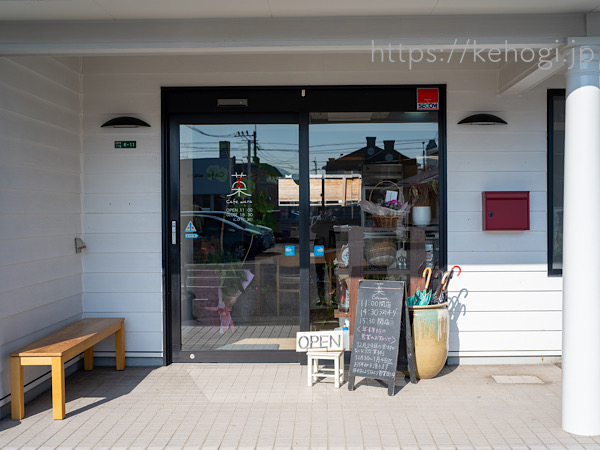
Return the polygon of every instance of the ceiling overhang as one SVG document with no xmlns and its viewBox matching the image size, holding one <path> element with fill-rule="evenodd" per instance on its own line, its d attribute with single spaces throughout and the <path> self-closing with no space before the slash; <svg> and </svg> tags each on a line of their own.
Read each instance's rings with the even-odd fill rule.
<svg viewBox="0 0 600 450">
<path fill-rule="evenodd" d="M 474 48 L 478 45 L 528 47 L 555 46 L 568 35 L 585 35 L 585 14 L 564 15 L 470 16 L 437 16 L 375 17 L 353 18 L 343 17 L 276 19 L 235 19 L 166 21 L 124 21 L 24 22 L 10 21 L 0 22 L 0 55 L 49 54 L 65 55 L 126 54 L 186 54 L 302 52 L 355 52 L 368 51 L 372 46 L 403 45 L 440 50 Z"/>
<path fill-rule="evenodd" d="M 494 15 L 433 16 L 341 17 L 245 18 L 182 20 L 6 21 L 0 23 L 0 55 L 70 55 L 83 56 L 106 55 L 230 55 L 242 54 L 372 53 L 374 48 L 381 49 L 382 55 L 389 49 L 397 54 L 399 48 L 406 52 L 412 49 L 430 50 L 441 55 L 454 55 L 453 64 L 460 64 L 465 56 L 471 61 L 474 57 L 473 53 L 482 48 L 494 48 L 504 52 L 508 49 L 548 49 L 558 53 L 565 45 L 565 36 L 600 35 L 600 14 Z M 542 69 L 536 61 L 531 62 L 499 60 L 494 66 L 498 71 L 498 94 L 520 94 L 534 87 L 546 79 L 564 69 L 564 61 L 558 59 Z"/>
<path fill-rule="evenodd" d="M 463 15 L 473 16 L 500 15 L 588 14 L 600 9 L 600 0 L 507 0 L 497 1 L 465 0 L 369 0 L 301 0 L 230 0 L 219 2 L 212 0 L 10 0 L 1 0 L 0 5 L 0 16 L 6 21 L 53 21 L 60 20 L 83 21 L 171 20 L 204 19 L 271 19 L 307 17 L 316 18 L 343 16 L 347 17 L 442 16 L 450 18 Z"/>
</svg>

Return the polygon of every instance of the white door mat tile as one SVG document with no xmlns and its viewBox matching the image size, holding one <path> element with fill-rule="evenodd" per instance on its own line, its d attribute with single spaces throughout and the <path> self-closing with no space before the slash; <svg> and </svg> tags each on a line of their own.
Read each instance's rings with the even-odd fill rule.
<svg viewBox="0 0 600 450">
<path fill-rule="evenodd" d="M 520 376 L 496 375 L 492 375 L 492 377 L 497 383 L 502 384 L 544 384 L 544 382 L 539 378 L 535 376 L 528 375 Z"/>
</svg>

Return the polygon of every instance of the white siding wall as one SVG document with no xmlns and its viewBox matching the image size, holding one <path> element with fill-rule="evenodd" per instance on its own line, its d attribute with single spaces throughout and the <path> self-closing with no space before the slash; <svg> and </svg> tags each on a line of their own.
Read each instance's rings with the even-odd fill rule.
<svg viewBox="0 0 600 450">
<path fill-rule="evenodd" d="M 548 278 L 546 263 L 546 91 L 541 86 L 522 96 L 497 96 L 497 65 L 421 64 L 411 71 L 401 64 L 373 64 L 369 53 L 356 55 L 269 55 L 130 57 L 84 57 L 84 169 L 85 175 L 84 228 L 88 249 L 84 259 L 84 307 L 86 315 L 125 315 L 128 320 L 127 349 L 130 355 L 157 355 L 162 353 L 162 323 L 160 206 L 160 86 L 334 85 L 442 83 L 448 86 L 448 240 L 450 265 L 461 264 L 464 274 L 452 282 L 453 298 L 451 356 L 555 355 L 560 353 L 561 305 L 561 278 Z M 531 190 L 531 232 L 481 232 L 481 192 L 486 190 Z M 153 128 L 129 130 L 104 130 L 99 127 L 105 120 L 120 114 L 135 115 L 149 122 Z M 458 126 L 457 122 L 471 112 L 496 112 L 510 124 L 496 127 Z M 137 139 L 136 150 L 114 150 L 113 140 Z M 554 87 L 563 87 L 562 80 L 556 80 Z"/>
<path fill-rule="evenodd" d="M 465 272 L 461 277 L 453 279 L 451 287 L 454 303 L 452 314 L 454 325 L 451 331 L 451 355 L 470 356 L 534 356 L 560 355 L 561 346 L 562 278 L 547 276 L 546 171 L 546 87 L 541 86 L 521 96 L 497 96 L 495 92 L 496 78 L 491 74 L 487 77 L 488 89 L 482 89 L 483 77 L 469 86 L 456 86 L 450 81 L 448 91 L 448 265 L 460 264 Z M 522 190 L 530 191 L 530 232 L 482 232 L 482 204 L 481 191 Z M 481 126 L 455 125 L 473 111 L 495 112 L 508 122 L 508 126 Z M 564 86 L 559 78 L 552 87 Z"/>
<path fill-rule="evenodd" d="M 81 162 L 80 121 L 81 59 L 75 58 L 32 57 L 28 58 L 0 58 L 0 404 L 7 403 L 10 390 L 10 352 L 82 317 L 82 267 L 81 256 L 75 253 L 74 238 L 81 235 Z M 45 367 L 30 367 L 25 370 L 26 384 L 49 370 Z"/>
<path fill-rule="evenodd" d="M 125 316 L 125 343 L 127 357 L 163 357 L 163 318 L 161 236 L 160 85 L 151 92 L 136 86 L 135 79 L 143 80 L 147 75 L 141 74 L 128 77 L 112 74 L 84 75 L 84 131 L 83 136 L 84 208 L 83 225 L 87 250 L 84 256 L 84 309 L 86 317 Z M 100 128 L 104 122 L 119 115 L 140 116 L 151 124 L 151 128 L 126 129 Z M 107 341 L 96 346 L 96 355 L 112 354 L 115 343 Z M 136 149 L 114 149 L 114 140 L 136 140 Z M 101 58 L 108 64 L 102 71 L 113 72 L 115 61 L 128 61 L 124 59 Z M 97 61 L 93 58 L 84 62 L 89 73 L 89 64 Z"/>
</svg>

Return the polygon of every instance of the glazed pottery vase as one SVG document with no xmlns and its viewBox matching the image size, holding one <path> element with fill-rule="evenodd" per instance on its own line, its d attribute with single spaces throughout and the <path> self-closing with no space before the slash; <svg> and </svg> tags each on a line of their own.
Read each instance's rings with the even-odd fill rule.
<svg viewBox="0 0 600 450">
<path fill-rule="evenodd" d="M 431 222 L 431 206 L 412 206 L 412 220 L 414 225 L 419 226 L 428 226 Z"/>
<path fill-rule="evenodd" d="M 427 379 L 435 377 L 445 365 L 448 356 L 449 340 L 449 313 L 447 307 L 447 302 L 442 304 L 408 307 L 412 317 L 412 324 L 414 351 L 416 366 L 416 374 L 419 379 Z"/>
</svg>

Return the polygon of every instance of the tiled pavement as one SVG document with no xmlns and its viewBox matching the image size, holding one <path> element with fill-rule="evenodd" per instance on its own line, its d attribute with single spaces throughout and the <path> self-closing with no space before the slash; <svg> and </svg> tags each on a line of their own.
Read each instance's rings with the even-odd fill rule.
<svg viewBox="0 0 600 450">
<path fill-rule="evenodd" d="M 376 381 L 362 379 L 355 391 L 349 392 L 346 384 L 336 390 L 330 380 L 317 383 L 311 388 L 306 385 L 306 366 L 287 364 L 174 364 L 166 367 L 150 368 L 129 367 L 122 373 L 101 366 L 90 372 L 79 371 L 67 379 L 67 417 L 62 421 L 53 421 L 49 392 L 26 405 L 26 418 L 19 423 L 6 418 L 0 422 L 0 448 L 126 448 L 328 448 L 600 448 L 600 437 L 583 437 L 568 434 L 560 429 L 560 369 L 554 365 L 476 366 L 446 367 L 440 376 L 411 385 L 401 376 L 397 381 L 397 395 L 388 398 L 386 387 Z M 514 382 L 496 383 L 495 376 L 538 377 L 543 383 L 513 383 L 520 378 L 505 379 Z"/>
</svg>

